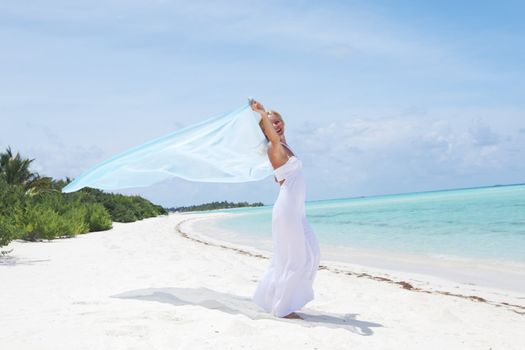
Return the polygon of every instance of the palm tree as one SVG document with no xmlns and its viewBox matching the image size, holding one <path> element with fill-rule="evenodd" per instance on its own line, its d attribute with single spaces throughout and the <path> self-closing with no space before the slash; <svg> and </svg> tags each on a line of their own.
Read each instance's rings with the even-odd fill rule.
<svg viewBox="0 0 525 350">
<path fill-rule="evenodd" d="M 29 170 L 29 166 L 33 161 L 33 159 L 22 159 L 18 152 L 15 157 L 10 147 L 8 147 L 5 153 L 0 154 L 0 170 L 4 175 L 6 181 L 10 184 L 23 184 L 28 181 L 32 174 Z"/>
<path fill-rule="evenodd" d="M 26 191 L 26 194 L 30 195 L 34 195 L 42 191 L 48 190 L 52 188 L 53 180 L 49 177 L 43 177 L 36 173 L 31 172 L 29 168 L 34 159 L 28 159 L 22 158 L 18 151 L 15 156 L 9 146 L 4 153 L 0 153 L 0 173 L 7 183 L 15 185 L 22 185 Z"/>
</svg>

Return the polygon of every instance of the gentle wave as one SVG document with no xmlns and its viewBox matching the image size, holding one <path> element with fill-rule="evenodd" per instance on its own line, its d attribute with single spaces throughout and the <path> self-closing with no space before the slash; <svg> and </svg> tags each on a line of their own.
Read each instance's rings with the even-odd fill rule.
<svg viewBox="0 0 525 350">
<path fill-rule="evenodd" d="M 430 256 L 448 256 L 460 258 L 472 258 L 525 263 L 525 185 L 513 185 L 468 189 L 450 190 L 371 197 L 315 201 L 307 203 L 307 216 L 321 244 L 327 247 L 332 246 L 358 248 L 399 253 L 409 253 Z M 230 210 L 223 211 L 240 214 L 226 216 L 215 220 L 214 224 L 217 234 L 229 232 L 228 238 L 251 242 L 256 246 L 258 240 L 271 240 L 271 206 Z"/>
</svg>

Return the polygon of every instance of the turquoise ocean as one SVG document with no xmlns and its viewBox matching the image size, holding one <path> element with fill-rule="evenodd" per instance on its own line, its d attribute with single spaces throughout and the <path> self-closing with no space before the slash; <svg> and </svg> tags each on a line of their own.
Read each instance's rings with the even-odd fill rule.
<svg viewBox="0 0 525 350">
<path fill-rule="evenodd" d="M 306 203 L 307 217 L 312 226 L 319 241 L 322 251 L 332 248 L 343 249 L 348 248 L 376 252 L 411 254 L 422 256 L 456 259 L 470 259 L 525 264 L 525 184 L 461 189 L 367 197 L 312 201 Z M 236 214 L 213 219 L 214 234 L 217 238 L 237 243 L 271 249 L 271 205 L 262 207 L 224 210 L 222 212 Z M 196 223 L 198 230 L 200 225 L 210 228 L 210 222 Z"/>
</svg>

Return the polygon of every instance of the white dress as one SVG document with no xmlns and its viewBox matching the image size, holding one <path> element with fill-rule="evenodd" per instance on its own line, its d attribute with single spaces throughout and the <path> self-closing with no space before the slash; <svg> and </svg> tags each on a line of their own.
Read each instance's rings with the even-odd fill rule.
<svg viewBox="0 0 525 350">
<path fill-rule="evenodd" d="M 277 181 L 285 180 L 280 187 L 279 195 L 273 207 L 272 216 L 272 227 L 273 253 L 269 267 L 260 281 L 253 296 L 253 301 L 266 311 L 278 317 L 283 317 L 301 308 L 315 297 L 312 286 L 319 266 L 320 252 L 317 240 L 313 231 L 305 216 L 305 184 L 302 172 L 302 161 L 295 156 L 290 156 L 286 163 L 273 171 Z"/>
</svg>

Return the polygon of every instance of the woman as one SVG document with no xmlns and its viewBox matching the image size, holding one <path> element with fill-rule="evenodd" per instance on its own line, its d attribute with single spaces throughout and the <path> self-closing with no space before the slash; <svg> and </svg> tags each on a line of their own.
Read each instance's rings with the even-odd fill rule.
<svg viewBox="0 0 525 350">
<path fill-rule="evenodd" d="M 253 297 L 254 302 L 275 316 L 289 318 L 300 318 L 294 311 L 298 310 L 315 297 L 312 286 L 319 264 L 320 253 L 318 243 L 313 231 L 305 216 L 305 185 L 302 173 L 302 163 L 294 154 L 286 142 L 284 134 L 285 125 L 280 115 L 274 111 L 265 111 L 264 107 L 257 101 L 251 101 L 251 108 L 261 115 L 260 125 L 269 142 L 268 156 L 274 170 L 275 181 L 279 183 L 280 189 L 279 194 L 272 211 L 272 235 L 274 252 L 268 268 L 258 285 Z"/>
</svg>

